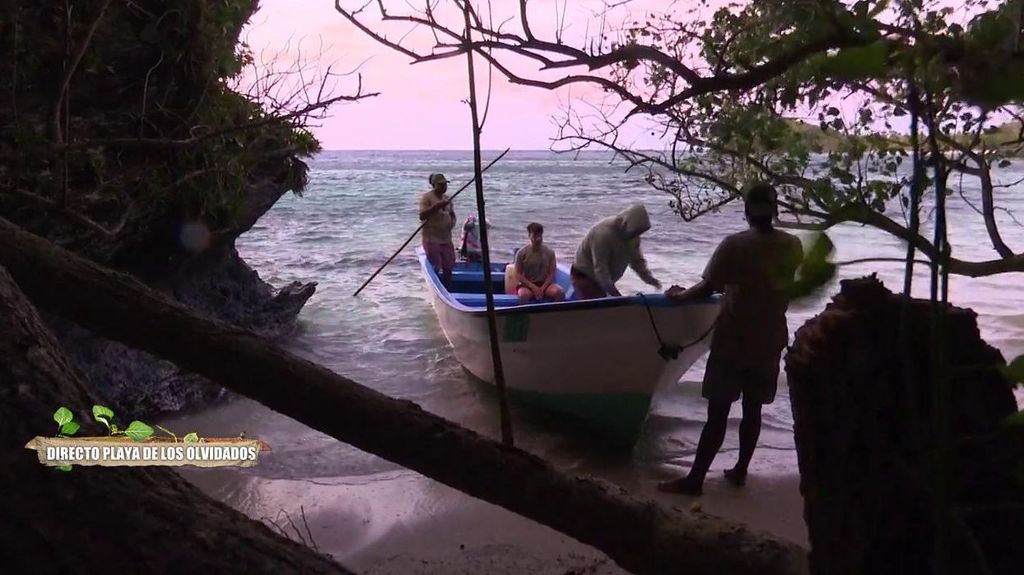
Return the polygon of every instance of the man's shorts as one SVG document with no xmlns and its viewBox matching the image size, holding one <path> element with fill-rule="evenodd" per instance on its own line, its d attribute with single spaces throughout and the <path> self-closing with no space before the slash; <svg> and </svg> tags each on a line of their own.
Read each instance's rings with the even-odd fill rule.
<svg viewBox="0 0 1024 575">
<path fill-rule="evenodd" d="M 742 396 L 745 401 L 763 404 L 773 403 L 777 391 L 779 370 L 779 358 L 781 353 L 770 359 L 754 362 L 737 361 L 720 353 L 716 354 L 713 347 L 705 371 L 702 388 L 702 396 L 710 401 L 722 401 L 735 402 Z"/>
<path fill-rule="evenodd" d="M 592 299 L 605 297 L 607 293 L 596 281 L 587 274 L 583 272 L 573 265 L 570 270 L 570 277 L 575 293 L 574 299 Z"/>
<path fill-rule="evenodd" d="M 443 270 L 449 270 L 453 269 L 455 262 L 455 252 L 453 244 L 449 242 L 444 243 L 424 242 L 423 247 L 428 261 L 436 268 Z"/>
</svg>

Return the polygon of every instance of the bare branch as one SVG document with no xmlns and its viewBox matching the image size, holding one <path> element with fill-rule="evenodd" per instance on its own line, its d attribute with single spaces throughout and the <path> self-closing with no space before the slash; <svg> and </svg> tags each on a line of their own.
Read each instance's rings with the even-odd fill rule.
<svg viewBox="0 0 1024 575">
<path fill-rule="evenodd" d="M 97 15 L 88 29 L 85 37 L 75 52 L 64 75 L 55 99 L 54 108 L 52 114 L 51 127 L 53 139 L 56 144 L 62 144 L 64 140 L 60 126 L 61 107 L 63 106 L 71 79 L 86 51 L 91 43 L 93 37 L 106 11 L 112 0 L 104 0 Z M 65 33 L 70 34 L 70 29 Z"/>
<path fill-rule="evenodd" d="M 202 135 L 184 139 L 121 138 L 90 140 L 81 141 L 66 147 L 68 149 L 81 149 L 98 146 L 124 147 L 163 148 L 182 148 L 190 146 L 205 140 L 243 131 L 251 130 L 291 119 L 308 115 L 312 112 L 326 108 L 335 103 L 345 101 L 357 101 L 362 99 L 379 95 L 377 92 L 362 94 L 336 96 L 327 100 L 312 103 L 298 110 L 282 115 L 270 115 L 264 119 L 248 123 L 231 126 Z"/>
<path fill-rule="evenodd" d="M 35 204 L 72 222 L 91 231 L 99 233 L 102 236 L 108 238 L 114 236 L 113 232 L 95 221 L 78 212 L 42 196 L 36 194 L 28 191 L 14 188 L 6 188 L 3 192 L 11 194 Z"/>
<path fill-rule="evenodd" d="M 556 37 L 555 43 L 536 38 L 530 29 L 525 1 L 521 1 L 519 18 L 526 37 L 478 27 L 473 30 L 491 39 L 472 43 L 471 48 L 487 59 L 512 83 L 548 89 L 579 83 L 595 84 L 618 95 L 636 106 L 631 113 L 660 114 L 691 98 L 710 93 L 752 88 L 784 73 L 810 56 L 835 48 L 864 45 L 873 40 L 839 29 L 821 31 L 820 38 L 802 45 L 767 62 L 754 66 L 741 73 L 722 73 L 703 77 L 677 58 L 651 45 L 628 44 L 600 54 L 591 54 L 563 43 Z M 591 72 L 641 62 L 665 67 L 686 82 L 689 87 L 661 101 L 647 101 L 639 94 L 604 76 L 591 74 L 570 74 L 554 80 L 547 81 L 515 74 L 484 50 L 494 53 L 502 51 L 526 57 L 542 64 L 541 70 L 553 70 L 584 66 Z M 464 49 L 460 34 L 433 19 L 410 15 L 392 15 L 378 2 L 379 15 L 383 22 L 403 22 L 423 26 L 452 40 L 434 47 L 453 48 L 427 54 L 418 52 L 398 42 L 391 41 L 359 20 L 357 16 L 368 4 L 357 10 L 345 9 L 340 0 L 335 0 L 335 9 L 347 20 L 376 41 L 409 57 L 416 63 L 459 56 Z"/>
</svg>

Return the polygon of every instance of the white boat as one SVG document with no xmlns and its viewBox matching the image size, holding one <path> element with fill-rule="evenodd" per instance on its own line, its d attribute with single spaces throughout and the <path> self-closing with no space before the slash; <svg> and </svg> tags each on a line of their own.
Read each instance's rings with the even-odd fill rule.
<svg viewBox="0 0 1024 575">
<path fill-rule="evenodd" d="M 708 349 L 719 306 L 717 299 L 685 303 L 673 302 L 660 293 L 573 301 L 568 270 L 559 266 L 555 281 L 567 291 L 567 301 L 520 304 L 517 296 L 504 294 L 504 263 L 492 263 L 498 338 L 506 386 L 512 400 L 533 404 L 569 416 L 617 442 L 633 445 L 647 416 L 653 394 L 663 386 L 674 384 Z M 459 361 L 472 375 L 488 383 L 494 383 L 484 288 L 483 267 L 478 263 L 457 262 L 450 291 L 445 288 L 420 247 L 417 254 L 438 320 Z"/>
</svg>

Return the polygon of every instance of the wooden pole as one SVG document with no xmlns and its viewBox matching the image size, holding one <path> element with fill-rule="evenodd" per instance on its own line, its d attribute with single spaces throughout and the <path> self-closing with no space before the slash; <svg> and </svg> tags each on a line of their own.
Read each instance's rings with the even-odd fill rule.
<svg viewBox="0 0 1024 575">
<path fill-rule="evenodd" d="M 473 52 L 470 46 L 471 41 L 470 6 L 469 0 L 464 0 L 463 9 L 465 21 L 465 43 L 467 59 L 469 90 L 469 105 L 471 113 L 474 150 L 474 166 L 478 215 L 483 263 L 483 271 L 489 336 L 495 384 L 498 392 L 502 442 L 508 446 L 514 445 L 514 440 L 497 331 L 489 246 L 481 165 L 481 150 L 480 137 L 482 129 L 479 122 L 476 94 Z"/>
<path fill-rule="evenodd" d="M 388 265 L 401 253 L 423 228 L 427 224 L 424 220 L 409 237 L 354 293 L 353 297 L 358 296 L 361 291 Z M 507 147 L 502 153 L 480 170 L 480 173 L 487 171 L 492 166 L 505 156 L 511 150 Z M 464 185 L 448 199 L 452 200 L 473 183 L 479 175 L 479 173 L 474 179 Z"/>
</svg>

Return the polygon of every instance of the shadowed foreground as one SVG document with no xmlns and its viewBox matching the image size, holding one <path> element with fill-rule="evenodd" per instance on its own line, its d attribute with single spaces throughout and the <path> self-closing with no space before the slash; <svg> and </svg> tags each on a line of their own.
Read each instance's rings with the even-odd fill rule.
<svg viewBox="0 0 1024 575">
<path fill-rule="evenodd" d="M 103 434 L 92 422 L 91 410 L 94 400 L 35 311 L 4 268 L 0 267 L 0 400 L 0 515 L 4 518 L 0 532 L 0 550 L 6 573 L 83 573 L 116 571 L 130 573 L 189 573 L 235 572 L 258 573 L 350 573 L 339 565 L 305 547 L 274 533 L 270 528 L 206 496 L 172 470 L 164 468 L 130 468 L 77 467 L 68 473 L 40 465 L 34 452 L 22 448 L 31 437 L 54 433 L 53 412 L 62 405 L 70 408 L 84 425 L 80 435 Z"/>
</svg>

